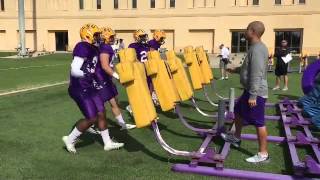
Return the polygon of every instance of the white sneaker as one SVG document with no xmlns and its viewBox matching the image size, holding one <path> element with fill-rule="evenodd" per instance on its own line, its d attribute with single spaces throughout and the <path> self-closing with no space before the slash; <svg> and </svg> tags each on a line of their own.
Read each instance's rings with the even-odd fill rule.
<svg viewBox="0 0 320 180">
<path fill-rule="evenodd" d="M 107 151 L 118 149 L 119 149 L 124 146 L 124 143 L 119 143 L 112 140 L 109 141 L 111 142 L 106 143 L 104 146 L 104 150 Z"/>
<path fill-rule="evenodd" d="M 97 130 L 93 127 L 95 126 L 90 126 L 92 127 L 89 127 L 86 131 L 92 134 L 98 134 L 96 135 L 101 134 L 100 131 Z"/>
<path fill-rule="evenodd" d="M 224 80 L 226 78 L 222 77 L 218 80 Z"/>
<path fill-rule="evenodd" d="M 227 80 L 228 80 L 228 76 L 224 78 L 226 79 Z"/>
<path fill-rule="evenodd" d="M 281 87 L 277 86 L 272 89 L 273 90 L 279 90 L 280 88 Z"/>
<path fill-rule="evenodd" d="M 119 125 L 121 126 L 120 130 L 128 130 L 136 128 L 136 125 L 130 124 L 122 124 L 124 125 Z"/>
<path fill-rule="evenodd" d="M 284 91 L 288 91 L 288 87 L 285 87 L 281 90 Z"/>
<path fill-rule="evenodd" d="M 267 162 L 269 161 L 269 157 L 267 153 L 267 155 L 264 155 L 259 152 L 260 153 L 258 153 L 255 155 L 251 157 L 246 159 L 247 162 L 252 163 Z"/>
<path fill-rule="evenodd" d="M 127 107 L 126 105 L 126 110 L 132 115 L 133 112 L 130 105 L 128 105 Z"/>
<path fill-rule="evenodd" d="M 75 145 L 73 144 L 68 142 L 68 136 L 64 136 L 63 135 L 62 140 L 64 143 L 68 152 L 75 154 L 76 152 Z"/>
</svg>

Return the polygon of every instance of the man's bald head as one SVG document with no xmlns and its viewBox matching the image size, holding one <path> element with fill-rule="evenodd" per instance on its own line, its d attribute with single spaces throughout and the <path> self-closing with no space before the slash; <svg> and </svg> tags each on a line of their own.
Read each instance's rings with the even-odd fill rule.
<svg viewBox="0 0 320 180">
<path fill-rule="evenodd" d="M 256 34 L 259 38 L 263 35 L 265 31 L 265 27 L 263 23 L 260 21 L 254 21 L 250 23 L 247 28 L 250 32 L 251 31 Z"/>
</svg>

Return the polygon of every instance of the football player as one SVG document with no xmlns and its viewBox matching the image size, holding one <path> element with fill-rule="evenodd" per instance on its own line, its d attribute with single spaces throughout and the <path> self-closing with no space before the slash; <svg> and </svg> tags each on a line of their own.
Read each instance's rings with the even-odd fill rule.
<svg viewBox="0 0 320 180">
<path fill-rule="evenodd" d="M 148 35 L 145 30 L 139 29 L 133 33 L 133 35 L 135 42 L 130 44 L 128 47 L 130 48 L 134 48 L 136 52 L 137 58 L 140 62 L 144 62 L 147 61 L 147 54 L 149 50 L 150 52 L 150 48 L 148 44 Z"/>
<path fill-rule="evenodd" d="M 130 124 L 126 124 L 124 120 L 119 107 L 117 103 L 116 97 L 118 93 L 116 85 L 113 83 L 112 78 L 119 79 L 119 75 L 114 71 L 113 66 L 114 68 L 113 61 L 115 53 L 112 47 L 115 41 L 116 35 L 114 31 L 110 28 L 106 27 L 101 29 L 101 35 L 102 43 L 100 44 L 99 51 L 100 54 L 96 70 L 97 84 L 98 92 L 104 102 L 109 102 L 111 106 L 112 113 L 117 120 L 119 125 L 121 126 L 121 130 L 126 129 L 132 129 L 137 126 Z"/>
<path fill-rule="evenodd" d="M 82 41 L 78 43 L 75 47 L 73 51 L 73 60 L 71 64 L 70 78 L 70 82 L 68 90 L 70 96 L 76 103 L 84 116 L 84 118 L 79 120 L 76 124 L 74 128 L 69 135 L 62 138 L 67 150 L 72 153 L 76 153 L 75 145 L 76 141 L 80 135 L 96 122 L 98 123 L 98 127 L 101 133 L 102 138 L 104 145 L 104 150 L 109 151 L 107 150 L 117 149 L 125 145 L 124 144 L 115 142 L 110 138 L 106 120 L 104 103 L 98 94 L 93 84 L 95 73 L 96 66 L 98 59 L 99 54 L 98 49 L 99 42 L 100 36 L 100 30 L 97 25 L 91 24 L 85 24 L 80 30 L 80 36 Z"/>
<path fill-rule="evenodd" d="M 151 50 L 157 50 L 157 52 L 160 48 L 165 42 L 166 37 L 166 33 L 162 30 L 155 30 L 153 33 L 153 39 L 148 42 L 150 49 Z"/>
<path fill-rule="evenodd" d="M 145 30 L 139 29 L 133 33 L 133 35 L 135 42 L 130 44 L 128 47 L 129 48 L 134 48 L 136 52 L 137 59 L 142 63 L 147 61 L 148 59 L 148 51 L 150 51 L 150 47 L 148 43 L 149 37 L 148 39 L 148 34 Z M 157 97 L 153 89 L 152 81 L 150 77 L 147 76 L 147 83 L 154 102 L 157 106 L 159 104 L 157 100 Z M 126 108 L 132 115 L 132 111 L 130 107 L 131 106 L 127 106 Z"/>
</svg>

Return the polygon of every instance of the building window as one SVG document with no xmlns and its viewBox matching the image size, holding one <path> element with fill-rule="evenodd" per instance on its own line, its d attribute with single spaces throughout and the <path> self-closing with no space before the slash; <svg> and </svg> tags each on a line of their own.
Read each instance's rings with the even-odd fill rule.
<svg viewBox="0 0 320 180">
<path fill-rule="evenodd" d="M 84 9 L 84 1 L 83 0 L 79 0 L 79 9 L 82 10 Z"/>
<path fill-rule="evenodd" d="M 170 8 L 175 8 L 175 0 L 170 0 Z"/>
<path fill-rule="evenodd" d="M 234 0 L 234 6 L 238 5 L 237 4 L 237 0 Z"/>
<path fill-rule="evenodd" d="M 119 7 L 119 5 L 118 0 L 114 0 L 114 9 L 118 9 Z"/>
<path fill-rule="evenodd" d="M 136 9 L 137 7 L 137 0 L 132 0 L 132 8 Z"/>
<path fill-rule="evenodd" d="M 101 9 L 101 0 L 97 0 L 97 9 Z"/>
<path fill-rule="evenodd" d="M 299 4 L 305 4 L 305 0 L 299 0 Z"/>
<path fill-rule="evenodd" d="M 245 37 L 245 31 L 234 31 L 232 32 L 232 36 L 231 41 L 232 39 L 231 46 L 231 51 L 232 53 L 236 53 L 247 52 L 248 48 L 248 42 Z"/>
<path fill-rule="evenodd" d="M 275 34 L 275 46 L 276 48 L 280 48 L 281 46 L 281 42 L 282 40 L 286 40 L 288 43 L 288 48 L 294 53 L 299 53 L 301 52 L 302 42 L 302 30 L 293 30 L 291 31 L 276 31 Z"/>
<path fill-rule="evenodd" d="M 155 0 L 151 0 L 150 2 L 150 6 L 151 8 L 155 8 Z"/>
<path fill-rule="evenodd" d="M 253 2 L 253 5 L 259 5 L 259 0 L 253 0 L 252 4 Z"/>
<path fill-rule="evenodd" d="M 5 10 L 4 1 L 5 0 L 2 0 L 0 1 L 1 11 L 4 11 Z"/>
<path fill-rule="evenodd" d="M 277 5 L 281 5 L 281 0 L 275 0 L 275 4 Z"/>
</svg>

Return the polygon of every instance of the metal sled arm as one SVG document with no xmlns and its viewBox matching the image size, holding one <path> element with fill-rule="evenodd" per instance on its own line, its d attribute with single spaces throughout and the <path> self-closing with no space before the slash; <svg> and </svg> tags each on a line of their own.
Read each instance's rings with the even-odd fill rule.
<svg viewBox="0 0 320 180">
<path fill-rule="evenodd" d="M 207 129 L 197 128 L 188 123 L 186 119 L 184 117 L 180 109 L 180 106 L 177 104 L 175 107 L 175 111 L 183 125 L 187 127 L 189 129 L 195 132 L 210 133 L 216 133 L 216 129 L 215 131 L 216 125 L 213 126 L 213 128 L 209 129 Z"/>
<path fill-rule="evenodd" d="M 200 114 L 206 117 L 209 117 L 212 118 L 217 116 L 213 114 L 208 114 L 202 111 L 196 103 L 195 99 L 192 97 L 191 100 L 192 105 L 193 105 Z"/>
<path fill-rule="evenodd" d="M 216 107 L 218 107 L 218 104 L 212 101 L 210 98 L 208 94 L 207 88 L 204 86 L 203 89 L 204 95 L 206 99 L 207 99 L 210 104 Z"/>
<path fill-rule="evenodd" d="M 197 157 L 201 156 L 201 154 L 196 152 L 192 152 L 184 151 L 177 150 L 171 147 L 166 143 L 162 137 L 158 126 L 156 121 L 154 120 L 152 123 L 152 127 L 156 138 L 158 142 L 164 150 L 165 150 L 169 153 L 173 155 L 180 156 L 188 157 L 192 158 L 193 157 Z"/>
</svg>

